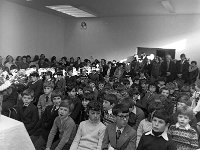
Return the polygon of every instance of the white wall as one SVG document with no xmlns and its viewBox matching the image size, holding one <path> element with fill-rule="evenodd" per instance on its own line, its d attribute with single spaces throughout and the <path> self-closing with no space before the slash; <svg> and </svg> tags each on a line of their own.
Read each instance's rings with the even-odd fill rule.
<svg viewBox="0 0 200 150">
<path fill-rule="evenodd" d="M 63 56 L 64 44 L 65 20 L 56 16 L 47 14 L 36 10 L 32 9 L 13 3 L 1 0 L 0 3 L 0 55 L 5 56 L 9 54 L 13 56 L 24 55 L 28 54 L 32 55 L 44 53 L 48 56 L 54 56 L 52 55 Z"/>
<path fill-rule="evenodd" d="M 200 53 L 199 49 L 200 45 L 199 38 L 200 40 L 200 15 L 184 15 L 152 16 L 113 17 L 109 18 L 83 19 L 72 19 L 74 20 L 65 19 L 28 8 L 12 3 L 0 1 L 0 55 L 5 56 L 9 54 L 16 56 L 19 55 L 30 54 L 32 55 L 44 53 L 49 57 L 55 55 L 59 57 L 66 55 L 67 57 L 76 56 L 80 56 L 85 58 L 90 56 L 94 56 L 94 58 L 105 58 L 110 60 L 115 59 L 120 60 L 134 54 L 137 47 L 162 47 L 167 46 L 166 48 L 177 48 L 177 59 L 181 53 L 185 53 L 191 60 L 197 60 L 200 65 L 200 60 L 198 57 Z M 80 24 L 84 20 L 87 24 L 87 30 L 82 30 Z"/>
<path fill-rule="evenodd" d="M 198 54 L 200 54 L 199 47 L 200 49 L 200 42 L 198 41 L 200 38 L 200 15 L 179 15 L 175 16 L 169 15 L 167 16 L 138 16 L 115 18 L 106 18 L 94 19 L 86 20 L 88 27 L 86 31 L 80 30 L 80 23 L 82 20 L 78 21 L 74 30 L 70 38 L 65 41 L 72 44 L 65 45 L 69 49 L 80 49 L 88 54 L 94 55 L 99 58 L 100 57 L 104 57 L 108 59 L 122 59 L 134 54 L 137 47 L 154 47 L 177 48 L 177 53 L 176 57 L 179 58 L 180 53 L 184 53 L 192 60 L 198 60 L 200 65 L 200 60 Z"/>
</svg>

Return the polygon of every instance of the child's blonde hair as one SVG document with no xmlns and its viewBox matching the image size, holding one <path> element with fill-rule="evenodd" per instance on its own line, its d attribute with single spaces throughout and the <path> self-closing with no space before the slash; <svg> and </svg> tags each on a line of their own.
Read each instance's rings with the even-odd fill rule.
<svg viewBox="0 0 200 150">
<path fill-rule="evenodd" d="M 193 111 L 191 107 L 186 105 L 187 106 L 184 106 L 181 108 L 177 110 L 177 117 L 179 115 L 183 115 L 188 116 L 190 120 L 193 119 L 194 116 Z"/>
</svg>

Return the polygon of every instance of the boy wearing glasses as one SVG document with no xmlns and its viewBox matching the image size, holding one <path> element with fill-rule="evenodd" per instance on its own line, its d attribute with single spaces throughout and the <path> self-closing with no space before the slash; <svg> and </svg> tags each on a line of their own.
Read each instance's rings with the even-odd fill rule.
<svg viewBox="0 0 200 150">
<path fill-rule="evenodd" d="M 116 122 L 108 125 L 105 132 L 104 138 L 102 144 L 102 150 L 115 149 L 134 150 L 136 149 L 136 132 L 133 128 L 128 125 L 129 113 L 129 108 L 124 104 L 118 104 L 114 106 L 112 110 L 113 116 L 114 114 L 116 118 Z"/>
</svg>

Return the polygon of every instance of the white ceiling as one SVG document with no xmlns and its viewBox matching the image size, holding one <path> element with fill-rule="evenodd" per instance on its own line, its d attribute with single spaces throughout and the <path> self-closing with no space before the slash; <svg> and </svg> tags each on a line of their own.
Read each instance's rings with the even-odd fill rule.
<svg viewBox="0 0 200 150">
<path fill-rule="evenodd" d="M 29 0 L 31 1 L 23 0 L 9 0 L 7 1 L 15 2 L 22 5 L 50 13 L 64 17 L 70 17 L 54 11 L 47 8 L 45 8 L 45 6 L 54 5 L 71 5 L 73 6 L 93 13 L 99 17 L 117 17 L 122 16 L 141 15 L 162 15 L 173 14 L 171 15 L 178 14 L 200 14 L 200 0 L 169 0 L 173 7 L 174 7 L 175 13 L 171 13 L 166 10 L 161 4 L 161 0 Z"/>
</svg>

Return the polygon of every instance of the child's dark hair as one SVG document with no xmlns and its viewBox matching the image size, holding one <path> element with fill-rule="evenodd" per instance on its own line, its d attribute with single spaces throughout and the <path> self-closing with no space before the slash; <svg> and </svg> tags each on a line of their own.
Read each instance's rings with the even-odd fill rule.
<svg viewBox="0 0 200 150">
<path fill-rule="evenodd" d="M 51 79 L 53 75 L 51 71 L 47 71 L 45 75 L 47 75 L 45 76 L 49 75 Z"/>
<path fill-rule="evenodd" d="M 128 97 L 124 98 L 121 102 L 121 104 L 123 104 L 127 106 L 128 108 L 132 108 L 136 105 L 135 104 L 131 98 Z"/>
<path fill-rule="evenodd" d="M 156 110 L 154 114 L 153 113 L 153 117 L 156 117 L 165 121 L 166 125 L 168 123 L 170 123 L 170 117 L 167 111 L 163 109 L 159 109 L 161 110 Z"/>
<path fill-rule="evenodd" d="M 136 89 L 131 88 L 131 89 L 128 90 L 128 93 L 130 97 L 133 97 L 133 95 L 139 95 L 140 94 L 138 90 Z"/>
<path fill-rule="evenodd" d="M 94 100 L 93 100 L 89 102 L 87 106 L 87 112 L 91 111 L 89 110 L 98 111 L 102 111 L 102 109 L 103 107 L 101 102 Z"/>
<path fill-rule="evenodd" d="M 179 115 L 183 115 L 188 116 L 190 120 L 194 118 L 192 117 L 194 117 L 192 108 L 186 105 L 187 106 L 184 106 L 181 108 L 177 110 L 177 117 Z"/>
<path fill-rule="evenodd" d="M 95 94 L 93 93 L 84 93 L 83 98 L 90 101 L 95 100 Z"/>
<path fill-rule="evenodd" d="M 160 93 L 162 93 L 162 91 L 166 90 L 170 92 L 170 90 L 166 87 L 164 87 L 160 89 Z"/>
<path fill-rule="evenodd" d="M 149 82 L 148 89 L 150 88 L 150 86 L 154 86 L 156 89 L 156 84 L 151 82 L 150 84 Z"/>
<path fill-rule="evenodd" d="M 197 65 L 197 61 L 191 61 L 191 64 L 195 63 L 193 64 Z"/>
<path fill-rule="evenodd" d="M 51 94 L 51 99 L 53 100 L 54 97 L 60 97 L 62 100 L 63 97 L 62 92 L 59 90 L 54 90 Z"/>
<path fill-rule="evenodd" d="M 118 102 L 117 96 L 113 94 L 104 94 L 102 98 L 103 98 L 103 100 L 109 101 L 111 105 L 113 104 L 117 104 Z"/>
<path fill-rule="evenodd" d="M 190 96 L 186 94 L 180 94 L 178 98 L 178 102 L 186 104 L 187 106 L 191 106 L 192 102 L 190 100 Z"/>
<path fill-rule="evenodd" d="M 112 110 L 113 115 L 117 116 L 119 113 L 129 113 L 129 107 L 126 105 L 122 103 L 120 104 L 118 104 L 113 107 Z"/>
<path fill-rule="evenodd" d="M 39 73 L 35 71 L 31 73 L 30 76 L 31 77 L 39 77 Z"/>
<path fill-rule="evenodd" d="M 43 85 L 43 88 L 48 87 L 54 88 L 54 83 L 51 81 L 45 81 Z"/>
<path fill-rule="evenodd" d="M 64 107 L 68 108 L 70 113 L 73 112 L 74 108 L 74 105 L 72 101 L 70 100 L 63 100 L 60 105 L 60 107 Z"/>
<path fill-rule="evenodd" d="M 23 91 L 22 96 L 23 98 L 24 95 L 31 96 L 33 99 L 34 97 L 34 91 L 31 89 L 27 89 Z"/>
</svg>

